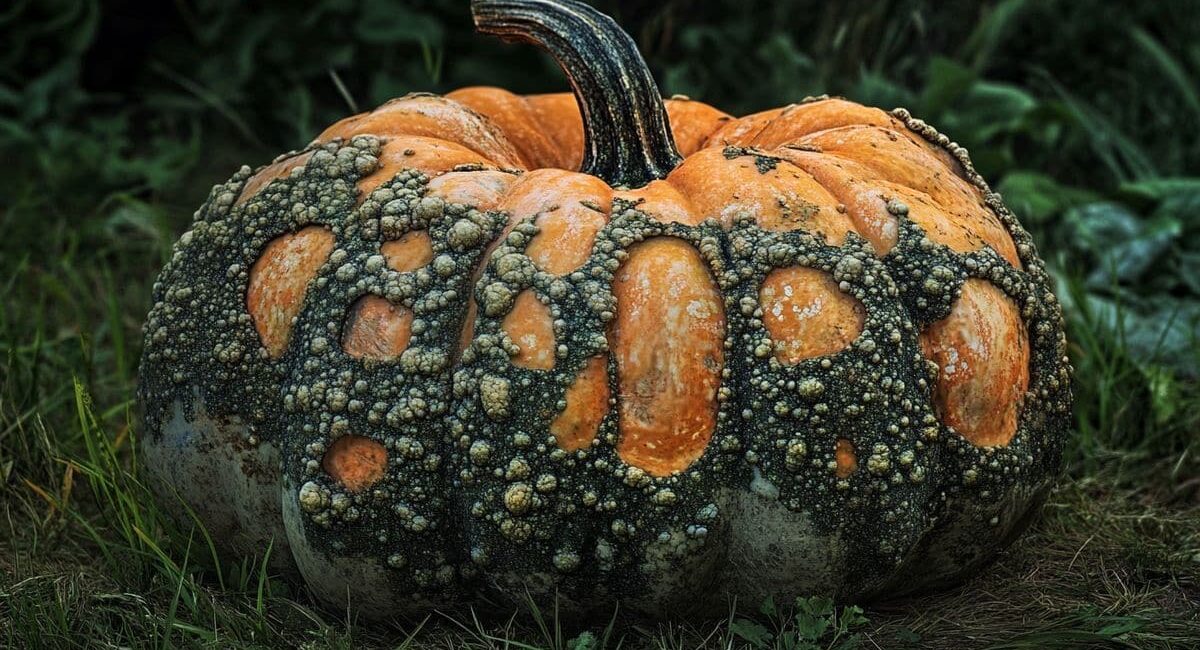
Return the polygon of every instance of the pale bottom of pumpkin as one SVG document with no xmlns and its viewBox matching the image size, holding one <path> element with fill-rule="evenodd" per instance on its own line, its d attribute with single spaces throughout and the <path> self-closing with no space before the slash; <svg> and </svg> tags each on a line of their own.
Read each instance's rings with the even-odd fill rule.
<svg viewBox="0 0 1200 650">
<path fill-rule="evenodd" d="M 982 504 L 966 499 L 953 499 L 947 503 L 944 516 L 929 527 L 920 540 L 886 581 L 882 581 L 871 591 L 863 594 L 863 598 L 875 600 L 892 599 L 916 593 L 934 591 L 950 587 L 975 574 L 994 559 L 998 553 L 1011 545 L 1035 520 L 1054 482 L 1052 477 L 1034 485 L 1016 485 L 999 501 Z"/>
<path fill-rule="evenodd" d="M 170 408 L 171 417 L 164 422 L 160 431 L 148 431 L 141 444 L 143 466 L 147 469 L 147 485 L 158 498 L 159 502 L 185 531 L 198 522 L 221 551 L 235 558 L 263 558 L 270 548 L 269 565 L 273 570 L 294 573 L 295 568 L 289 548 L 279 507 L 279 453 L 275 446 L 264 442 L 251 445 L 249 427 L 237 417 L 212 418 L 201 398 L 193 393 L 188 405 L 177 399 Z"/>
<path fill-rule="evenodd" d="M 609 616 L 618 600 L 622 611 L 667 618 L 724 617 L 735 598 L 739 608 L 757 608 L 768 596 L 783 604 L 801 596 L 828 595 L 842 601 L 866 602 L 946 587 L 978 571 L 1027 526 L 1045 496 L 1049 483 L 1015 488 L 1003 498 L 986 504 L 959 501 L 949 504 L 942 519 L 932 522 L 896 567 L 882 575 L 862 577 L 860 567 L 850 566 L 854 541 L 817 530 L 806 513 L 791 511 L 773 496 L 747 488 L 719 488 L 714 497 L 720 513 L 702 542 L 674 530 L 643 548 L 638 577 L 626 585 L 606 585 L 568 595 L 559 590 L 559 576 L 552 569 L 527 575 L 495 568 L 473 586 L 491 600 L 502 599 L 520 605 L 527 594 L 543 604 L 557 597 L 559 612 L 565 616 Z M 271 568 L 291 576 L 298 572 L 315 595 L 332 607 L 372 618 L 418 615 L 454 604 L 455 587 L 426 595 L 398 590 L 395 572 L 382 558 L 332 554 L 318 549 L 307 537 L 294 486 L 280 485 L 278 451 L 268 443 L 249 444 L 247 426 L 236 418 L 212 418 L 199 398 L 192 398 L 192 409 L 176 401 L 160 432 L 151 432 L 142 443 L 150 484 L 183 525 L 199 520 L 221 552 L 232 558 L 261 556 L 271 547 Z"/>
<path fill-rule="evenodd" d="M 319 599 L 332 608 L 377 620 L 406 616 L 421 616 L 453 605 L 454 601 L 441 597 L 430 597 L 397 589 L 393 570 L 387 566 L 383 558 L 351 555 L 339 556 L 317 550 L 306 536 L 304 518 L 297 496 L 298 488 L 284 481 L 282 513 L 296 565 L 310 591 Z"/>
<path fill-rule="evenodd" d="M 806 513 L 792 512 L 777 500 L 748 489 L 719 489 L 716 500 L 725 515 L 710 524 L 706 541 L 700 545 L 677 530 L 644 547 L 639 576 L 627 575 L 623 583 L 596 585 L 595 590 L 562 591 L 561 576 L 550 569 L 526 574 L 494 568 L 471 588 L 487 603 L 503 602 L 522 610 L 530 597 L 542 609 L 570 619 L 607 619 L 614 610 L 661 619 L 713 619 L 727 616 L 732 604 L 742 610 L 755 610 L 769 598 L 780 604 L 815 595 L 830 596 L 839 602 L 864 604 L 949 587 L 978 572 L 1027 527 L 1045 496 L 1050 482 L 1037 487 L 1017 487 L 1001 501 L 986 504 L 955 502 L 946 517 L 931 524 L 896 567 L 882 574 L 866 576 L 854 562 L 854 541 L 835 533 L 822 533 Z M 300 504 L 284 490 L 284 518 L 298 566 L 311 590 L 328 605 L 373 619 L 422 615 L 455 605 L 446 592 L 423 594 L 400 592 L 389 569 L 380 558 L 332 555 L 316 550 L 305 536 Z"/>
</svg>

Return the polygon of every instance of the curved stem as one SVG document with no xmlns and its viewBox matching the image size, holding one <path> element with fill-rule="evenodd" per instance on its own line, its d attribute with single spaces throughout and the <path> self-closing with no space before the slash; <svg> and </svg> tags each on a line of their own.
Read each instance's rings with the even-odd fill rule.
<svg viewBox="0 0 1200 650">
<path fill-rule="evenodd" d="M 509 40 L 533 43 L 546 50 L 553 56 L 569 79 L 581 111 L 584 130 L 584 153 L 581 171 L 599 177 L 613 186 L 640 187 L 656 179 L 662 179 L 683 160 L 676 148 L 660 93 L 633 40 L 612 19 L 589 6 L 573 0 L 472 0 L 472 12 L 477 30 Z"/>
</svg>

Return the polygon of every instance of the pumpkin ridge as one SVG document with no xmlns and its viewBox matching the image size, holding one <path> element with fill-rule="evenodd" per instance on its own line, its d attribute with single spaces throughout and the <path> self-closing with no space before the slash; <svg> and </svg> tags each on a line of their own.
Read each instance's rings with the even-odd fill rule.
<svg viewBox="0 0 1200 650">
<path fill-rule="evenodd" d="M 757 136 L 765 130 L 768 124 L 781 117 L 786 107 L 778 107 L 738 117 L 722 124 L 708 136 L 701 148 L 716 146 L 734 146 L 750 144 Z M 720 135 L 725 136 L 724 131 L 729 130 L 735 131 L 740 127 L 749 127 L 754 129 L 752 133 L 746 132 L 732 134 L 732 137 L 724 137 L 714 143 L 713 139 Z M 765 123 L 760 126 L 756 126 L 754 121 L 766 119 Z"/>
<path fill-rule="evenodd" d="M 857 167 L 861 164 L 856 158 L 831 152 L 799 152 L 785 146 L 774 151 L 785 159 L 810 172 L 818 182 L 842 202 L 860 234 L 866 235 L 873 243 L 879 256 L 885 256 L 895 246 L 896 218 L 888 209 L 889 202 L 897 201 L 907 207 L 911 219 L 918 212 L 928 220 L 939 221 L 954 229 L 951 234 L 960 233 L 967 245 L 952 248 L 962 253 L 992 247 L 987 241 L 977 243 L 972 241 L 979 233 L 960 224 L 957 213 L 945 207 L 937 198 L 920 189 L 873 175 L 870 169 L 847 171 L 836 162 L 831 164 L 844 174 L 845 183 L 833 183 L 835 179 L 823 170 L 818 172 L 814 165 L 824 165 L 828 161 L 843 161 Z M 922 226 L 934 242 L 948 244 L 946 236 Z M 867 233 L 868 229 L 877 230 L 872 223 L 880 223 L 878 217 L 883 217 L 882 232 Z M 1016 261 L 1014 252 L 1010 262 Z"/>
<path fill-rule="evenodd" d="M 989 246 L 995 248 L 1013 264 L 1021 265 L 1010 230 L 1003 226 L 1001 220 L 984 202 L 984 195 L 956 175 L 939 160 L 932 160 L 933 164 L 943 165 L 943 169 L 953 177 L 952 182 L 959 182 L 976 204 L 959 203 L 953 205 L 917 186 L 883 173 L 861 157 L 845 152 L 829 150 L 818 145 L 812 145 L 815 150 L 804 149 L 804 140 L 842 129 L 853 129 L 859 126 L 886 131 L 891 130 L 872 125 L 850 125 L 813 133 L 801 138 L 798 147 L 790 142 L 772 151 L 803 168 L 808 154 L 851 163 L 856 166 L 853 171 L 845 171 L 845 176 L 851 183 L 844 187 L 833 188 L 825 181 L 817 180 L 840 199 L 853 214 L 857 224 L 869 220 L 862 211 L 863 207 L 855 199 L 863 191 L 874 190 L 886 196 L 888 187 L 904 189 L 903 193 L 910 193 L 927 201 L 940 215 L 940 219 L 961 232 L 966 241 L 979 237 L 983 242 L 974 242 L 962 252 Z M 995 236 L 1003 237 L 998 241 L 988 241 L 985 235 L 987 227 L 995 228 Z M 931 232 L 930 236 L 936 241 L 942 241 L 939 233 Z M 975 224 L 963 223 L 964 219 L 974 220 Z"/>
<path fill-rule="evenodd" d="M 1036 283 L 1047 288 L 1051 283 L 1045 269 L 1045 263 L 1038 254 L 1036 246 L 1029 232 L 1025 230 L 997 193 L 992 190 L 985 179 L 978 173 L 970 159 L 967 150 L 922 120 L 914 117 L 906 108 L 896 108 L 889 113 L 903 124 L 911 132 L 950 156 L 959 166 L 954 170 L 981 194 L 985 205 L 1000 221 L 1012 240 L 1023 268 L 1031 272 Z M 1048 288 L 1046 292 L 1057 310 L 1057 300 Z"/>
<path fill-rule="evenodd" d="M 758 133 L 752 142 L 768 148 L 781 145 L 820 132 L 844 127 L 871 126 L 890 130 L 916 145 L 926 148 L 958 176 L 965 179 L 961 169 L 957 165 L 955 157 L 934 143 L 914 132 L 894 114 L 834 96 L 823 95 L 809 98 L 782 108 L 780 118 L 772 120 L 770 127 Z M 803 128 L 796 128 L 798 124 L 804 124 Z"/>
<path fill-rule="evenodd" d="M 668 114 L 668 122 L 681 153 L 685 158 L 708 145 L 707 140 L 734 117 L 708 104 L 679 95 L 664 99 L 664 105 Z M 700 128 L 697 132 L 689 133 L 697 122 L 709 121 L 708 129 Z M 681 140 L 681 136 L 687 136 L 687 140 Z"/>
<path fill-rule="evenodd" d="M 837 156 L 854 161 L 880 178 L 900 182 L 909 187 L 929 193 L 928 189 L 920 187 L 912 182 L 902 182 L 887 170 L 879 167 L 879 157 L 875 155 L 868 156 L 856 155 L 857 151 L 844 151 L 844 146 L 857 144 L 853 141 L 840 143 L 836 149 L 819 141 L 839 135 L 845 135 L 852 139 L 860 135 L 879 133 L 889 140 L 899 143 L 901 138 L 908 144 L 897 144 L 901 148 L 910 145 L 917 148 L 913 152 L 920 156 L 930 156 L 930 160 L 920 167 L 921 174 L 909 180 L 935 178 L 945 182 L 934 184 L 940 190 L 947 186 L 955 191 L 938 193 L 938 197 L 950 197 L 957 193 L 960 199 L 968 199 L 982 207 L 983 193 L 952 169 L 942 155 L 946 153 L 928 142 L 915 142 L 913 134 L 900 132 L 890 126 L 882 126 L 874 124 L 851 124 L 807 133 L 788 143 L 803 146 L 810 143 L 823 154 Z M 949 174 L 945 177 L 931 172 L 930 166 L 939 167 Z"/>
<path fill-rule="evenodd" d="M 375 109 L 340 120 L 317 136 L 316 142 L 326 142 L 339 137 L 347 139 L 356 135 L 368 134 L 385 139 L 392 136 L 406 136 L 428 137 L 460 146 L 486 158 L 495 160 L 498 165 L 511 168 L 528 169 L 528 163 L 500 128 L 484 115 L 473 110 L 468 106 L 443 96 L 426 93 L 411 93 L 390 101 Z"/>
<path fill-rule="evenodd" d="M 562 145 L 554 139 L 552 131 L 544 131 L 538 127 L 534 109 L 527 98 L 497 87 L 485 86 L 472 86 L 453 90 L 443 97 L 458 102 L 496 125 L 522 156 L 526 163 L 525 169 L 533 169 L 547 167 L 565 167 L 561 162 Z"/>
</svg>

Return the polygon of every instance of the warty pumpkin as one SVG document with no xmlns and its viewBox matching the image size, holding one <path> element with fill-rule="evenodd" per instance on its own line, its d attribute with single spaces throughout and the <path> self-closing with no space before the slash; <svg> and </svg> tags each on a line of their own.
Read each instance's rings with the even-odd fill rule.
<svg viewBox="0 0 1200 650">
<path fill-rule="evenodd" d="M 632 40 L 609 19 L 581 3 L 564 0 L 474 0 L 472 7 L 478 29 L 546 47 L 563 67 L 575 93 L 520 97 L 499 88 L 467 88 L 444 95 L 412 94 L 332 125 L 309 146 L 215 187 L 155 284 L 141 368 L 145 465 L 170 504 L 186 504 L 226 553 L 263 555 L 269 543 L 278 568 L 295 568 L 318 597 L 374 615 L 410 614 L 472 598 L 525 592 L 582 607 L 617 600 L 640 612 L 679 615 L 719 611 L 731 595 L 745 602 L 821 593 L 849 600 L 890 597 L 952 583 L 978 569 L 1025 527 L 1058 471 L 1072 403 L 1060 310 L 1031 238 L 973 169 L 965 151 L 902 109 L 887 112 L 826 96 L 739 118 L 683 97 L 663 101 Z"/>
</svg>

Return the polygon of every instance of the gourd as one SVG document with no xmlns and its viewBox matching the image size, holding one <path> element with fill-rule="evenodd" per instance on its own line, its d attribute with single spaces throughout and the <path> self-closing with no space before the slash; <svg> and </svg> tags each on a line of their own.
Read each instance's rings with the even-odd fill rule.
<svg viewBox="0 0 1200 650">
<path fill-rule="evenodd" d="M 308 147 L 215 187 L 155 284 L 141 367 L 145 465 L 168 505 L 195 516 L 225 553 L 271 556 L 277 568 L 297 573 L 320 598 L 376 616 L 413 613 L 466 600 L 527 592 L 581 609 L 619 599 L 628 608 L 661 616 L 719 612 L 730 595 L 747 602 L 820 593 L 843 599 L 886 598 L 954 583 L 980 568 L 1026 526 L 1057 474 L 1070 415 L 1070 373 L 1059 306 L 1031 238 L 971 166 L 966 151 L 902 109 L 887 112 L 824 96 L 739 118 L 685 97 L 663 100 L 632 41 L 614 22 L 584 4 L 565 0 L 474 0 L 472 7 L 479 30 L 543 46 L 559 61 L 575 93 L 521 97 L 499 88 L 465 88 L 446 95 L 412 94 L 332 125 Z"/>
</svg>

